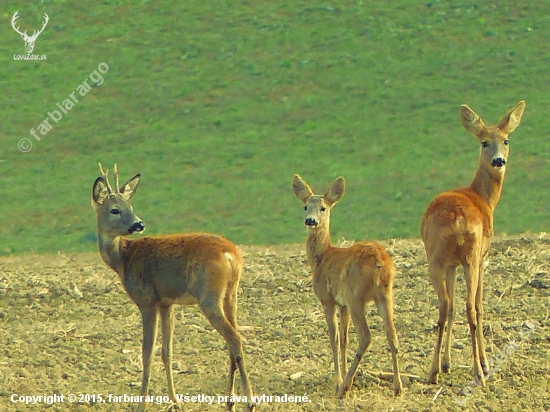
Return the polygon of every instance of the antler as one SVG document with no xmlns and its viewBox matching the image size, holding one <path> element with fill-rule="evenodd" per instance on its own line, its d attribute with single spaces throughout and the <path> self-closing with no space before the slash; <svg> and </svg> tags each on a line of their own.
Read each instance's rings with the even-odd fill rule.
<svg viewBox="0 0 550 412">
<path fill-rule="evenodd" d="M 44 30 L 46 26 L 49 21 L 49 18 L 47 14 L 45 12 L 44 17 L 45 15 L 45 20 L 42 27 L 38 32 L 34 31 L 32 36 L 31 37 L 35 39 L 36 38 L 37 38 L 40 33 Z"/>
<path fill-rule="evenodd" d="M 109 183 L 108 176 L 109 169 L 105 170 L 104 170 L 100 162 L 99 165 L 100 171 L 104 180 L 105 184 L 107 188 L 108 193 L 112 195 L 113 191 Z M 115 171 L 118 181 L 118 172 L 115 164 Z"/>
<path fill-rule="evenodd" d="M 25 32 L 21 32 L 18 27 L 15 26 L 16 21 L 19 16 L 18 15 L 18 11 L 16 11 L 12 18 L 12 21 L 11 21 L 13 29 L 19 34 L 25 38 L 29 39 L 30 40 L 35 40 L 38 36 L 45 28 L 47 24 L 49 21 L 49 17 L 46 13 L 44 14 L 45 20 L 42 27 L 38 32 L 34 30 L 32 35 L 28 36 L 25 29 Z"/>
<path fill-rule="evenodd" d="M 114 173 L 115 187 L 116 193 L 120 193 L 119 180 L 119 176 L 117 164 L 115 164 L 114 167 Z"/>
<path fill-rule="evenodd" d="M 16 11 L 12 18 L 12 19 L 11 23 L 13 28 L 16 32 L 22 36 L 28 37 L 25 29 L 25 31 L 23 34 L 19 29 L 19 27 L 16 27 L 15 24 L 16 20 L 19 16 L 18 15 L 18 11 Z"/>
</svg>

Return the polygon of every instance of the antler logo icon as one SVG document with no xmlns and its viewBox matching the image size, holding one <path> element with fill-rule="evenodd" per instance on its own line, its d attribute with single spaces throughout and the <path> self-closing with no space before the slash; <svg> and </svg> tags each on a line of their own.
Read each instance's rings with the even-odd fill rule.
<svg viewBox="0 0 550 412">
<path fill-rule="evenodd" d="M 25 47 L 28 54 L 31 54 L 34 48 L 36 40 L 46 26 L 49 20 L 48 16 L 45 12 L 44 16 L 45 20 L 42 27 L 38 32 L 34 30 L 32 35 L 28 36 L 26 32 L 21 32 L 17 26 L 16 28 L 16 20 L 19 16 L 18 15 L 18 11 L 16 11 L 12 18 L 11 24 L 14 30 L 19 34 L 20 34 L 25 43 Z"/>
</svg>

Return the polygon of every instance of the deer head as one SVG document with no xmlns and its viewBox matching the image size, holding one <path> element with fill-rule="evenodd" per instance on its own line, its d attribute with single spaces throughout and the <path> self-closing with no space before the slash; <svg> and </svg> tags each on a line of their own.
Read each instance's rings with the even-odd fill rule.
<svg viewBox="0 0 550 412">
<path fill-rule="evenodd" d="M 93 185 L 92 198 L 92 205 L 97 215 L 100 235 L 115 237 L 142 232 L 145 228 L 143 223 L 140 218 L 135 215 L 129 201 L 136 192 L 140 179 L 140 174 L 136 175 L 120 187 L 118 169 L 116 164 L 114 170 L 114 178 L 115 188 L 113 189 L 109 183 L 108 174 L 108 170 L 104 170 L 101 164 L 99 164 L 100 171 L 102 176 L 97 178 Z"/>
<path fill-rule="evenodd" d="M 12 18 L 11 24 L 14 30 L 19 34 L 20 34 L 25 43 L 25 47 L 28 54 L 32 53 L 34 48 L 36 39 L 44 29 L 49 21 L 49 17 L 45 12 L 44 16 L 45 20 L 42 27 L 38 32 L 34 30 L 32 35 L 28 36 L 26 32 L 21 32 L 15 24 L 18 17 L 18 11 L 16 11 Z"/>
</svg>

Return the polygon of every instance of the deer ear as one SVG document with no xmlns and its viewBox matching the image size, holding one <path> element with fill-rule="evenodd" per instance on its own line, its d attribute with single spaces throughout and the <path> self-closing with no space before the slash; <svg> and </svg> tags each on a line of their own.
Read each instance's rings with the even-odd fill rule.
<svg viewBox="0 0 550 412">
<path fill-rule="evenodd" d="M 124 184 L 120 189 L 120 193 L 125 200 L 127 201 L 131 199 L 134 195 L 136 191 L 140 181 L 140 174 L 137 174 Z"/>
<path fill-rule="evenodd" d="M 525 108 L 525 101 L 521 100 L 516 107 L 515 107 L 502 118 L 497 127 L 504 132 L 508 134 L 513 132 L 519 125 Z"/>
<path fill-rule="evenodd" d="M 310 197 L 314 195 L 309 185 L 302 179 L 300 175 L 296 174 L 292 178 L 293 191 L 294 195 L 305 204 L 309 199 Z"/>
<path fill-rule="evenodd" d="M 466 105 L 462 105 L 460 108 L 460 114 L 463 125 L 467 131 L 476 137 L 480 135 L 482 131 L 486 129 L 486 127 L 480 116 L 475 113 L 470 107 Z"/>
<path fill-rule="evenodd" d="M 332 205 L 336 204 L 341 198 L 345 192 L 345 178 L 341 176 L 334 181 L 331 185 L 326 192 L 325 196 Z"/>
<path fill-rule="evenodd" d="M 108 190 L 105 181 L 103 177 L 98 177 L 94 183 L 92 193 L 92 204 L 103 204 L 103 203 L 108 196 Z"/>
</svg>

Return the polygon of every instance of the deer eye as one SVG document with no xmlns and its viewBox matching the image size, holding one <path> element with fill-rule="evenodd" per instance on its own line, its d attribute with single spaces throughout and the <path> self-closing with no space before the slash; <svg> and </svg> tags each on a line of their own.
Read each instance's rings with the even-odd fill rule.
<svg viewBox="0 0 550 412">
<path fill-rule="evenodd" d="M 120 214 L 120 211 L 117 209 L 111 209 L 110 213 L 114 215 Z"/>
<path fill-rule="evenodd" d="M 322 206 L 320 209 L 321 211 L 322 212 L 326 211 L 326 207 Z"/>
<path fill-rule="evenodd" d="M 509 140 L 507 139 L 506 140 L 505 139 L 503 143 L 505 144 L 503 145 L 508 145 L 509 144 Z"/>
<path fill-rule="evenodd" d="M 482 141 L 482 143 L 481 143 L 483 148 L 484 148 L 488 147 L 489 143 L 486 141 Z"/>
<path fill-rule="evenodd" d="M 306 205 L 302 208 L 305 210 L 307 210 L 307 205 Z"/>
</svg>

